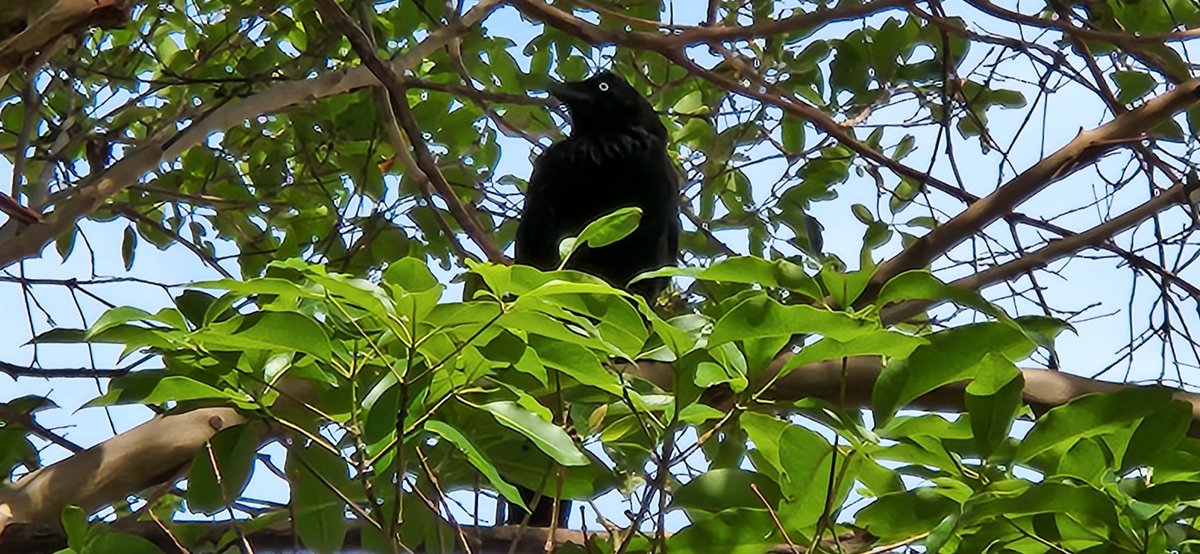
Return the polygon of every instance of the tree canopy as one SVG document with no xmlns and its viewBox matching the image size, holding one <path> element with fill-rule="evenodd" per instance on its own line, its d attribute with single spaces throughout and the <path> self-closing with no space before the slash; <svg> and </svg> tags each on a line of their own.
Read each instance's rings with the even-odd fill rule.
<svg viewBox="0 0 1200 554">
<path fill-rule="evenodd" d="M 304 548 L 317 552 L 875 552 L 1191 552 L 1199 550 L 1200 397 L 1188 392 L 1200 355 L 1193 335 L 1200 291 L 1187 274 L 1198 257 L 1195 140 L 1200 133 L 1200 79 L 1194 76 L 1200 4 L 1174 0 L 1035 1 L 1003 6 L 987 0 L 556 0 L 234 1 L 18 0 L 0 16 L 0 143 L 12 185 L 0 188 L 0 297 L 9 315 L 0 368 L 0 552 L 196 552 Z M 532 158 L 564 134 L 570 119 L 543 93 L 551 80 L 580 80 L 600 68 L 621 74 L 651 101 L 669 132 L 669 151 L 682 177 L 682 256 L 669 293 L 650 303 L 583 273 L 512 266 L 509 257 Z M 521 500 L 514 485 L 583 502 L 563 531 L 497 525 L 496 502 Z M 620 211 L 595 222 L 561 249 L 616 240 L 634 229 L 637 212 Z"/>
</svg>

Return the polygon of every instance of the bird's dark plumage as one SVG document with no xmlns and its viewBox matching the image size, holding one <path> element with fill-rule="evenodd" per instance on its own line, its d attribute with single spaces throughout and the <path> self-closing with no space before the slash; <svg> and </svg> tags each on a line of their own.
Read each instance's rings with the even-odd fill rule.
<svg viewBox="0 0 1200 554">
<path fill-rule="evenodd" d="M 559 266 L 558 245 L 565 238 L 577 235 L 591 222 L 618 209 L 628 207 L 641 207 L 642 213 L 638 228 L 625 238 L 610 245 L 593 249 L 583 246 L 573 254 L 566 267 L 591 273 L 618 287 L 625 287 L 651 301 L 666 287 L 667 278 L 645 280 L 629 286 L 630 279 L 644 272 L 674 265 L 678 256 L 679 210 L 678 176 L 666 150 L 667 131 L 649 103 L 626 80 L 605 70 L 584 81 L 553 84 L 549 92 L 567 106 L 572 126 L 570 137 L 551 146 L 536 160 L 516 237 L 515 262 L 547 270 Z M 546 498 L 533 507 L 527 524 L 531 526 L 551 527 L 554 504 Z M 526 514 L 519 507 L 508 505 L 507 522 L 518 525 Z M 566 527 L 570 503 L 565 501 L 559 507 L 558 527 Z M 532 499 L 533 491 L 520 490 L 528 505 Z"/>
<path fill-rule="evenodd" d="M 666 151 L 666 130 L 648 101 L 623 79 L 605 70 L 584 81 L 552 85 L 551 93 L 565 104 L 571 116 L 572 130 L 570 137 L 551 146 L 535 163 L 516 239 L 516 262 L 550 270 L 559 265 L 558 244 L 566 237 L 577 235 L 589 223 L 622 207 L 638 207 L 643 210 L 639 226 L 632 234 L 611 245 L 595 249 L 583 247 L 575 253 L 567 267 L 594 274 L 621 288 L 639 273 L 675 264 L 678 255 L 679 213 L 678 176 Z M 631 289 L 651 300 L 667 285 L 665 278 L 636 283 Z"/>
</svg>

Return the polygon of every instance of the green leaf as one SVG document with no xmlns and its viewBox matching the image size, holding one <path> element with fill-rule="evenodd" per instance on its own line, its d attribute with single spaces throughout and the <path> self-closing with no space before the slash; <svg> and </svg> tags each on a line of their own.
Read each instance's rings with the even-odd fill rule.
<svg viewBox="0 0 1200 554">
<path fill-rule="evenodd" d="M 61 233 L 55 240 L 55 245 L 56 251 L 64 261 L 68 259 L 73 251 L 75 244 L 75 240 L 78 233 L 78 227 L 73 224 L 70 229 Z M 1192 128 L 1195 129 L 1194 125 Z"/>
<path fill-rule="evenodd" d="M 558 426 L 544 420 L 511 401 L 498 401 L 485 404 L 479 407 L 491 414 L 501 424 L 527 437 L 541 450 L 563 466 L 588 466 L 589 461 L 566 432 Z"/>
<path fill-rule="evenodd" d="M 782 496 L 778 485 L 759 473 L 736 468 L 709 469 L 672 493 L 671 506 L 711 513 L 718 513 L 726 509 L 749 508 L 757 509 L 776 508 Z M 766 500 L 767 504 L 754 492 L 755 487 Z"/>
<path fill-rule="evenodd" d="M 882 425 L 901 407 L 920 396 L 947 384 L 973 378 L 981 371 L 993 366 L 980 363 L 990 354 L 996 354 L 1010 361 L 1021 361 L 1034 351 L 1034 344 L 1019 330 L 1010 325 L 998 322 L 986 322 L 944 330 L 925 337 L 931 342 L 916 349 L 909 358 L 895 361 L 885 366 L 874 388 L 873 399 L 877 421 Z"/>
<path fill-rule="evenodd" d="M 1137 499 L 1143 502 L 1162 504 L 1168 504 L 1182 502 L 1194 502 L 1200 499 L 1200 482 L 1172 482 L 1152 486 L 1136 495 Z"/>
<path fill-rule="evenodd" d="M 883 285 L 877 298 L 877 306 L 881 309 L 893 303 L 914 300 L 927 300 L 934 301 L 949 300 L 961 305 L 974 308 L 979 311 L 1002 320 L 1007 320 L 1008 316 L 1002 310 L 988 302 L 980 295 L 974 291 L 946 284 L 934 276 L 926 269 L 906 271 L 889 280 Z"/>
<path fill-rule="evenodd" d="M 51 329 L 37 335 L 28 342 L 28 344 L 71 344 L 88 342 L 87 335 L 87 331 L 82 329 L 73 329 L 64 327 Z"/>
<path fill-rule="evenodd" d="M 83 511 L 80 507 L 73 505 L 69 505 L 64 507 L 60 516 L 63 528 L 66 533 L 69 547 L 78 552 L 83 551 L 88 532 L 87 513 Z"/>
<path fill-rule="evenodd" d="M 396 286 L 403 290 L 414 292 L 423 292 L 438 287 L 439 282 L 429 269 L 427 265 L 416 258 L 404 257 L 389 263 L 388 267 L 383 274 L 383 282 Z"/>
<path fill-rule="evenodd" d="M 775 288 L 782 287 L 801 293 L 813 300 L 821 300 L 823 296 L 819 286 L 813 278 L 805 273 L 803 267 L 786 260 L 768 260 L 756 257 L 745 256 L 726 258 L 706 268 L 683 268 L 669 267 L 643 274 L 633 281 L 663 276 L 684 276 L 706 281 L 726 283 L 759 284 L 765 287 Z"/>
<path fill-rule="evenodd" d="M 906 134 L 901 139 L 897 145 L 893 153 L 892 158 L 898 161 L 901 160 L 916 149 L 915 143 L 916 141 L 914 135 Z"/>
<path fill-rule="evenodd" d="M 864 355 L 880 355 L 892 358 L 906 358 L 917 348 L 930 342 L 922 338 L 891 330 L 877 329 L 843 342 L 828 338 L 824 338 L 804 347 L 796 354 L 790 358 L 781 370 L 782 375 L 803 365 L 816 362 L 841 359 Z"/>
<path fill-rule="evenodd" d="M 292 485 L 291 494 L 296 532 L 305 546 L 320 554 L 341 552 L 346 531 L 345 503 L 333 488 L 341 491 L 343 495 L 350 491 L 346 461 L 319 446 L 303 447 L 296 443 L 288 452 L 284 471 Z"/>
<path fill-rule="evenodd" d="M 425 425 L 425 429 L 440 436 L 456 446 L 466 457 L 468 462 L 477 469 L 500 494 L 510 502 L 528 510 L 519 492 L 514 486 L 503 480 L 496 468 L 482 453 L 471 440 L 457 429 L 446 423 L 435 420 L 429 420 Z"/>
<path fill-rule="evenodd" d="M 781 125 L 782 144 L 784 152 L 792 157 L 798 155 L 804 150 L 805 132 L 803 120 L 790 115 L 784 115 Z"/>
<path fill-rule="evenodd" d="M 615 374 L 606 370 L 601 364 L 601 360 L 592 352 L 585 348 L 576 344 L 547 339 L 539 336 L 531 336 L 527 345 L 536 351 L 538 357 L 545 366 L 553 368 L 585 385 L 591 386 L 618 396 L 622 393 L 623 387 Z"/>
<path fill-rule="evenodd" d="M 241 281 L 234 279 L 224 279 L 196 282 L 191 285 L 198 288 L 218 289 L 238 293 L 244 295 L 278 295 L 285 298 L 322 298 L 319 290 L 306 289 L 289 280 L 276 277 L 266 277 Z"/>
<path fill-rule="evenodd" d="M 136 535 L 108 530 L 96 536 L 93 540 L 89 541 L 83 554 L 121 554 L 128 553 L 149 554 L 160 553 L 164 551 L 147 539 Z"/>
<path fill-rule="evenodd" d="M 1021 373 L 1011 361 L 994 354 L 988 354 L 979 365 L 975 379 L 967 386 L 965 401 L 970 417 L 974 437 L 982 455 L 987 457 L 1008 438 L 1012 423 L 1021 405 L 1024 381 Z"/>
<path fill-rule="evenodd" d="M 668 538 L 666 550 L 674 554 L 760 554 L 771 551 L 774 547 L 781 543 L 782 537 L 776 536 L 772 519 L 768 511 L 740 508 L 722 511 L 706 518 L 694 520 L 690 524 Z"/>
<path fill-rule="evenodd" d="M 632 233 L 637 227 L 642 214 L 641 208 L 635 207 L 627 207 L 619 209 L 588 224 L 577 237 L 565 239 L 560 246 L 559 252 L 563 261 L 559 268 L 561 270 L 578 247 L 585 244 L 591 248 L 599 248 L 617 242 Z"/>
<path fill-rule="evenodd" d="M 699 91 L 694 91 L 687 94 L 674 104 L 672 111 L 679 114 L 688 115 L 695 115 L 708 113 L 709 109 L 703 102 L 703 94 Z"/>
<path fill-rule="evenodd" d="M 259 432 L 249 426 L 240 425 L 221 430 L 211 438 L 208 444 L 196 453 L 188 477 L 187 498 L 189 510 L 210 514 L 218 512 L 240 497 L 249 481 L 257 450 L 262 440 Z"/>
<path fill-rule="evenodd" d="M 135 227 L 131 225 L 126 227 L 124 231 L 121 246 L 121 255 L 125 271 L 131 271 L 134 260 L 138 238 Z"/>
<path fill-rule="evenodd" d="M 989 103 L 993 104 L 997 104 L 1006 108 L 1020 108 L 1025 106 L 1027 102 L 1024 96 L 1020 91 L 1005 89 L 994 89 L 988 96 Z"/>
<path fill-rule="evenodd" d="M 119 306 L 108 310 L 103 314 L 91 325 L 87 331 L 86 337 L 90 338 L 100 334 L 104 331 L 115 326 L 132 321 L 140 321 L 153 319 L 152 315 L 145 311 L 134 307 Z"/>
<path fill-rule="evenodd" d="M 862 204 L 856 203 L 851 206 L 852 215 L 853 214 L 857 220 L 864 224 L 869 224 L 874 223 L 875 219 L 869 208 Z"/>
<path fill-rule="evenodd" d="M 306 353 L 322 361 L 328 361 L 331 356 L 331 344 L 323 327 L 311 318 L 294 312 L 258 312 L 242 317 L 214 324 L 191 335 L 191 339 L 198 345 L 206 349 L 222 351 L 262 350 L 269 351 L 289 351 Z"/>
<path fill-rule="evenodd" d="M 114 379 L 110 382 L 106 393 L 86 403 L 84 407 L 131 404 L 137 403 L 148 404 L 161 404 L 194 400 L 224 400 L 252 406 L 252 399 L 248 396 L 225 391 L 186 376 L 178 375 L 166 375 L 161 371 L 141 371 Z"/>
<path fill-rule="evenodd" d="M 802 529 L 806 534 L 812 531 L 825 513 L 826 505 L 839 506 L 854 479 L 854 473 L 846 471 L 847 459 L 841 455 L 836 456 L 830 443 L 815 432 L 797 425 L 790 425 L 783 429 L 778 445 L 780 464 L 784 478 L 779 484 L 787 500 L 779 508 L 788 527 Z M 831 474 L 836 480 L 841 474 L 840 487 L 833 486 L 830 481 Z"/>
<path fill-rule="evenodd" d="M 1006 493 L 981 495 L 971 500 L 964 508 L 964 519 L 981 519 L 991 517 L 1001 517 L 1009 519 L 1038 514 L 1060 514 L 1082 519 L 1084 523 L 1092 525 L 1092 530 L 1104 535 L 1106 530 L 1115 530 L 1120 527 L 1113 500 L 1102 492 L 1089 486 L 1049 481 L 1030 485 L 1021 494 L 1015 495 Z"/>
<path fill-rule="evenodd" d="M 1192 409 L 1190 403 L 1179 399 L 1174 399 L 1161 405 L 1158 409 L 1142 418 L 1131 437 L 1120 467 L 1118 471 L 1125 471 L 1142 466 L 1157 466 L 1175 453 L 1186 436 L 1192 424 Z"/>
<path fill-rule="evenodd" d="M 1151 75 L 1145 72 L 1128 70 L 1119 70 L 1113 72 L 1111 76 L 1118 89 L 1117 100 L 1125 104 L 1129 104 L 1149 94 L 1158 85 L 1158 81 Z"/>
<path fill-rule="evenodd" d="M 818 277 L 830 295 L 836 305 L 846 307 L 852 306 L 857 299 L 867 287 L 874 272 L 874 266 L 863 265 L 865 269 L 846 272 L 840 271 L 827 264 L 818 275 Z M 862 262 L 871 262 L 868 256 L 870 250 L 864 250 Z"/>
<path fill-rule="evenodd" d="M 397 308 L 382 288 L 370 281 L 337 274 L 326 274 L 322 273 L 312 273 L 308 277 L 322 287 L 337 300 L 342 299 L 380 319 L 386 319 L 396 314 Z"/>
<path fill-rule="evenodd" d="M 756 296 L 743 301 L 718 320 L 709 338 L 710 347 L 737 340 L 803 334 L 816 334 L 842 341 L 846 341 L 871 331 L 872 327 L 869 322 L 851 317 L 843 313 L 802 305 L 783 305 L 765 296 Z"/>
<path fill-rule="evenodd" d="M 1128 388 L 1106 394 L 1090 394 L 1078 397 L 1064 405 L 1055 407 L 1039 418 L 1018 448 L 1015 457 L 1018 461 L 1027 461 L 1052 450 L 1064 452 L 1076 442 L 1089 437 L 1098 437 L 1119 432 L 1130 433 L 1135 422 L 1159 410 L 1165 409 L 1174 402 L 1169 391 L 1151 388 Z"/>
<path fill-rule="evenodd" d="M 957 502 L 932 488 L 918 488 L 916 490 L 884 495 L 857 513 L 856 524 L 865 528 L 885 543 L 891 540 L 911 537 L 934 529 L 943 519 L 958 513 L 960 507 Z"/>
</svg>

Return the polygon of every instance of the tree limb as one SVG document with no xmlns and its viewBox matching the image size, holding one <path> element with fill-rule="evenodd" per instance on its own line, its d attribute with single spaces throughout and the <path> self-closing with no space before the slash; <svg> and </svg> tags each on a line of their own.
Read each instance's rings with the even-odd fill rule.
<svg viewBox="0 0 1200 554">
<path fill-rule="evenodd" d="M 416 164 L 424 178 L 431 183 L 462 228 L 493 263 L 507 263 L 507 258 L 472 214 L 465 207 L 440 170 L 422 135 L 407 100 L 407 86 L 392 65 L 387 64 L 378 56 L 370 39 L 334 0 L 315 0 L 322 14 L 341 32 L 346 36 L 364 64 L 387 90 L 392 109 L 412 148 Z M 484 0 L 475 8 L 499 5 L 499 0 Z M 419 180 L 422 175 L 414 175 Z"/>
<path fill-rule="evenodd" d="M 968 206 L 964 211 L 920 238 L 898 255 L 880 265 L 863 300 L 868 301 L 874 297 L 870 290 L 877 291 L 887 280 L 904 271 L 922 267 L 1003 216 L 1036 193 L 1122 144 L 1142 139 L 1145 132 L 1200 100 L 1200 77 L 1183 83 L 1166 93 L 1150 100 L 1137 109 L 1119 115 L 1099 127 L 1081 132 L 1076 138 L 998 188 L 986 197 Z"/>
<path fill-rule="evenodd" d="M 64 506 L 76 504 L 89 512 L 117 501 L 132 493 L 157 485 L 172 478 L 182 469 L 216 432 L 224 428 L 245 423 L 246 419 L 235 408 L 213 407 L 160 416 L 52 465 L 33 471 L 9 487 L 0 490 L 0 529 L 14 522 L 55 522 Z"/>
<path fill-rule="evenodd" d="M 1187 200 L 1187 186 L 1183 183 L 1178 183 L 1150 200 L 1124 214 L 1086 231 L 1051 241 L 1042 248 L 1010 261 L 953 281 L 951 285 L 968 290 L 978 290 L 1002 282 L 1089 248 L 1100 248 L 1118 234 L 1132 228 L 1168 208 Z M 906 320 L 931 307 L 935 303 L 913 300 L 885 308 L 881 317 L 885 324 Z M 1200 302 L 1200 289 L 1171 273 L 1164 270 L 1161 274 L 1163 278 L 1183 288 Z"/>
</svg>

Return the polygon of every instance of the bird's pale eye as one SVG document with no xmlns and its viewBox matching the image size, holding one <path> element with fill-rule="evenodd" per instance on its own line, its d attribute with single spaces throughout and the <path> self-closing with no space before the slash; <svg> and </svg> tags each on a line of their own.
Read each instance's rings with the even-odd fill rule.
<svg viewBox="0 0 1200 554">
<path fill-rule="evenodd" d="M 603 82 L 598 84 L 598 86 L 599 90 L 603 92 L 607 92 L 610 88 L 608 83 Z"/>
</svg>

